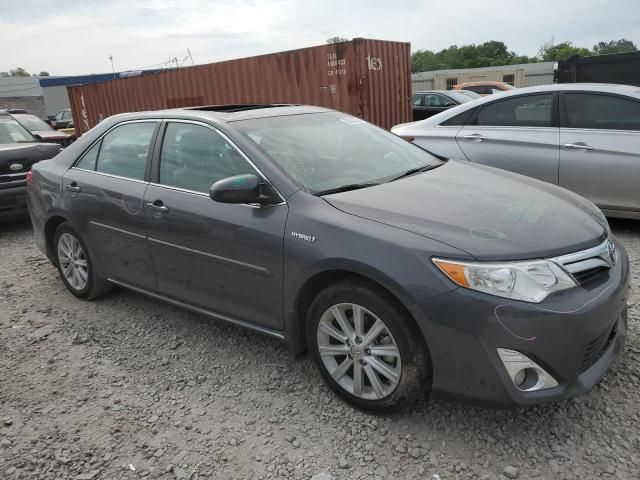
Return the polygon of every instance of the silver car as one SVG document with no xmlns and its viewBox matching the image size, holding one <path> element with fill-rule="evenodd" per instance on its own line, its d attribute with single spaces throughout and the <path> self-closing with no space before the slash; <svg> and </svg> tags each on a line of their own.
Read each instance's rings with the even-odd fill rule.
<svg viewBox="0 0 640 480">
<path fill-rule="evenodd" d="M 393 132 L 436 154 L 449 158 L 462 159 L 519 173 L 565 187 L 593 201 L 609 216 L 640 219 L 640 87 L 602 84 L 558 84 L 523 88 L 484 98 L 455 107 L 425 120 L 393 127 Z"/>
</svg>

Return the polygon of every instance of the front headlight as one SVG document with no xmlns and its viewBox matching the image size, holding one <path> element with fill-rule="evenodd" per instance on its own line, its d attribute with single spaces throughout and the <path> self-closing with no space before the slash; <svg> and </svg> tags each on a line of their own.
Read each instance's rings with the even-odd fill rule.
<svg viewBox="0 0 640 480">
<path fill-rule="evenodd" d="M 474 290 L 511 299 L 537 303 L 542 302 L 549 294 L 577 286 L 572 277 L 559 266 L 553 262 L 546 260 L 539 260 L 519 262 L 494 263 L 472 262 L 463 262 L 434 258 L 433 261 L 438 268 L 453 281 L 460 286 Z"/>
</svg>

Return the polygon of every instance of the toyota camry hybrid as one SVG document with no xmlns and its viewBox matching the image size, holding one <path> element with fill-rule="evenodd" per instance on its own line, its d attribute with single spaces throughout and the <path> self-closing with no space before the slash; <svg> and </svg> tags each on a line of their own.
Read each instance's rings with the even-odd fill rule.
<svg viewBox="0 0 640 480">
<path fill-rule="evenodd" d="M 601 211 L 589 201 L 563 188 L 492 167 L 438 158 L 415 145 L 359 119 L 326 108 L 289 105 L 233 105 L 123 114 L 103 121 L 54 158 L 34 165 L 28 187 L 29 209 L 38 246 L 58 268 L 64 285 L 77 297 L 92 300 L 116 285 L 287 341 L 293 354 L 308 350 L 331 389 L 356 406 L 373 411 L 388 410 L 433 391 L 494 405 L 527 405 L 571 397 L 593 388 L 623 349 L 626 327 L 629 266 L 624 248 L 615 240 Z"/>
</svg>

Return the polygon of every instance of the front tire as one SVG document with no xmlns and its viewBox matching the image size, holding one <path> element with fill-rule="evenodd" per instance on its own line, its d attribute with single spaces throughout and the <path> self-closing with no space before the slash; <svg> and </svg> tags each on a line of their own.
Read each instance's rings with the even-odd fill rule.
<svg viewBox="0 0 640 480">
<path fill-rule="evenodd" d="M 98 278 L 94 269 L 88 249 L 78 234 L 68 222 L 64 222 L 57 227 L 53 240 L 53 250 L 56 257 L 56 265 L 63 282 L 69 291 L 78 298 L 87 300 L 96 298 L 111 290 L 111 285 L 107 282 Z"/>
<path fill-rule="evenodd" d="M 356 281 L 346 281 L 328 287 L 315 298 L 308 312 L 306 327 L 306 338 L 309 351 L 328 385 L 345 400 L 357 407 L 372 412 L 382 412 L 391 411 L 429 395 L 431 386 L 430 377 L 431 368 L 425 343 L 411 319 L 388 293 L 374 285 Z"/>
</svg>

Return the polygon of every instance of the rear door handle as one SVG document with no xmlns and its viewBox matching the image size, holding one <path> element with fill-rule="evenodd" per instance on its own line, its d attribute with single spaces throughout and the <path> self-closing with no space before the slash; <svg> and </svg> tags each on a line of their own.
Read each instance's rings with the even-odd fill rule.
<svg viewBox="0 0 640 480">
<path fill-rule="evenodd" d="M 81 188 L 74 182 L 72 183 L 67 185 L 66 188 L 69 191 L 73 193 L 77 193 L 81 192 Z"/>
<path fill-rule="evenodd" d="M 581 150 L 592 150 L 595 148 L 582 142 L 578 142 L 576 143 L 568 143 L 563 146 L 568 149 Z"/>
<path fill-rule="evenodd" d="M 167 213 L 169 212 L 169 208 L 164 205 L 161 200 L 156 200 L 154 203 L 148 202 L 145 204 L 146 208 L 147 208 L 156 212 L 163 213 Z"/>
<path fill-rule="evenodd" d="M 463 136 L 463 138 L 469 141 L 477 142 L 481 142 L 487 139 L 482 135 L 480 134 L 469 134 L 471 135 L 467 135 Z"/>
</svg>

